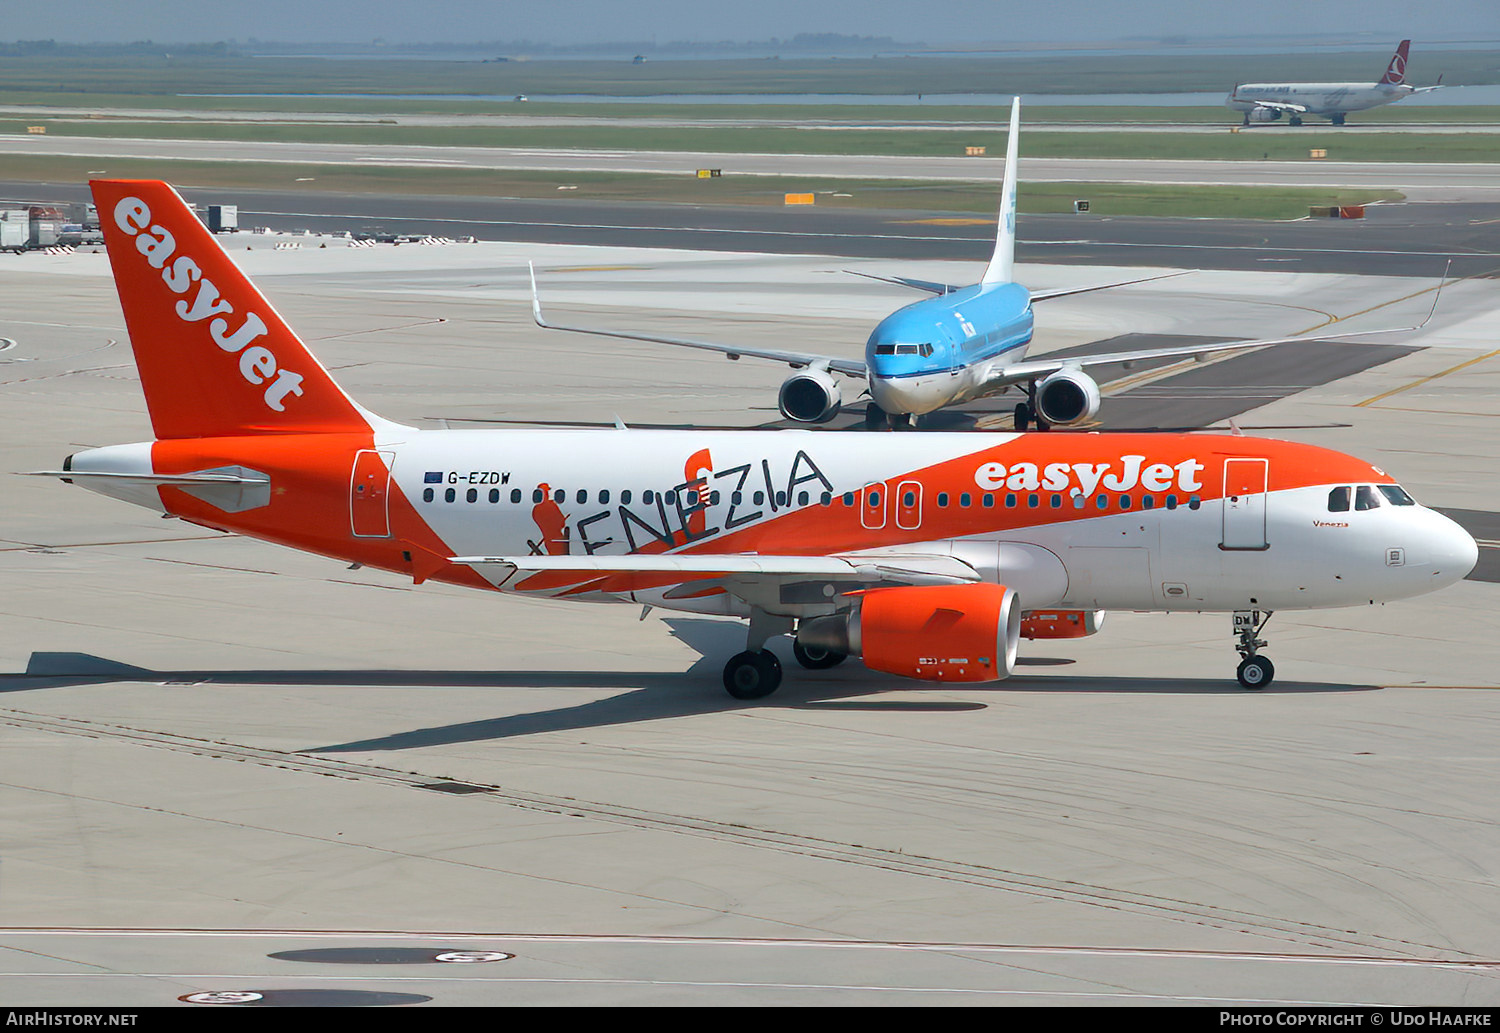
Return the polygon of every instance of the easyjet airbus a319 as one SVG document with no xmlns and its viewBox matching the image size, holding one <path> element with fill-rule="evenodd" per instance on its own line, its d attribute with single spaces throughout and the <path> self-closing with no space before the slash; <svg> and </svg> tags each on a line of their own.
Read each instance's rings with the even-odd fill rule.
<svg viewBox="0 0 1500 1033">
<path fill-rule="evenodd" d="M 1272 681 L 1260 628 L 1274 610 L 1364 605 L 1425 593 L 1462 579 L 1478 559 L 1475 541 L 1451 520 L 1418 504 L 1384 472 L 1352 456 L 1306 445 L 1234 435 L 1067 433 L 873 434 L 825 431 L 421 430 L 381 419 L 347 396 L 168 185 L 154 181 L 95 181 L 93 189 L 156 440 L 81 451 L 52 474 L 95 491 L 201 524 L 407 575 L 489 590 L 593 602 L 622 602 L 749 619 L 748 648 L 727 661 L 724 686 L 741 700 L 766 696 L 782 681 L 779 661 L 765 644 L 784 633 L 803 667 L 828 667 L 856 655 L 871 669 L 937 682 L 986 682 L 1011 675 L 1021 638 L 1078 637 L 1094 633 L 1107 609 L 1232 612 L 1241 684 L 1256 689 Z"/>
</svg>

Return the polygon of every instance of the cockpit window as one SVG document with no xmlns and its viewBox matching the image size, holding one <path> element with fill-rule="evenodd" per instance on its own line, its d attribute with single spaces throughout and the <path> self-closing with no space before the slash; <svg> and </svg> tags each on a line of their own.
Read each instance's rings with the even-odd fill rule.
<svg viewBox="0 0 1500 1033">
<path fill-rule="evenodd" d="M 881 344 L 876 346 L 875 351 L 875 355 L 892 355 L 896 353 L 896 346 L 893 344 Z"/>
<path fill-rule="evenodd" d="M 915 344 L 899 344 L 896 348 L 896 354 L 915 355 L 919 353 L 919 346 Z"/>
<path fill-rule="evenodd" d="M 1350 488 L 1346 486 L 1332 488 L 1329 494 L 1328 501 L 1328 512 L 1347 512 L 1350 508 Z"/>
<path fill-rule="evenodd" d="M 1381 503 L 1379 495 L 1372 485 L 1360 485 L 1356 487 L 1355 506 L 1356 511 L 1364 511 L 1378 508 Z"/>
<path fill-rule="evenodd" d="M 1398 506 L 1407 506 L 1416 505 L 1415 500 L 1398 485 L 1388 484 L 1378 485 L 1379 490 L 1391 504 Z"/>
</svg>

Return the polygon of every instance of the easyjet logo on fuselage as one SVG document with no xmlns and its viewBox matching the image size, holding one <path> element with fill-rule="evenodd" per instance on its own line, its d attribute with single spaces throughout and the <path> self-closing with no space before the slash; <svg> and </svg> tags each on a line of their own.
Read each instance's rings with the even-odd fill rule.
<svg viewBox="0 0 1500 1033">
<path fill-rule="evenodd" d="M 215 344 L 226 353 L 239 355 L 239 370 L 243 378 L 252 385 L 266 385 L 263 397 L 266 407 L 283 413 L 287 396 L 302 396 L 303 375 L 281 367 L 274 353 L 266 347 L 250 343 L 269 332 L 264 322 L 254 311 L 246 311 L 239 326 L 231 331 L 228 317 L 234 314 L 234 304 L 221 296 L 218 288 L 191 256 L 177 253 L 176 238 L 167 228 L 153 222 L 149 207 L 140 198 L 126 197 L 115 206 L 114 221 L 123 232 L 135 238 L 136 247 L 151 267 L 160 271 L 164 284 L 175 293 L 185 295 L 197 284 L 191 301 L 178 301 L 174 307 L 175 314 L 186 323 L 198 323 L 209 318 L 208 331 Z"/>
<path fill-rule="evenodd" d="M 1139 485 L 1147 491 L 1158 492 L 1173 490 L 1192 492 L 1203 488 L 1198 476 L 1206 467 L 1196 459 L 1187 459 L 1174 465 L 1160 462 L 1147 465 L 1147 456 L 1127 454 L 1116 461 L 1093 463 L 1048 463 L 1018 462 L 1007 465 L 997 462 L 982 463 L 975 472 L 975 485 L 985 490 L 1047 491 L 1062 492 L 1072 490 L 1091 497 L 1101 486 L 1108 491 L 1129 492 Z"/>
</svg>

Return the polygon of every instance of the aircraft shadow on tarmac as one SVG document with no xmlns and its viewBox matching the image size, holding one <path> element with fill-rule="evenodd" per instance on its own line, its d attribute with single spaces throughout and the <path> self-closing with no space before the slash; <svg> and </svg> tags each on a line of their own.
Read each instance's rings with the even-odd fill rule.
<svg viewBox="0 0 1500 1033">
<path fill-rule="evenodd" d="M 912 699 L 925 689 L 970 694 L 1053 692 L 1129 694 L 1238 695 L 1245 692 L 1229 678 L 1104 678 L 1030 674 L 1028 668 L 1061 667 L 1074 661 L 1048 657 L 1021 657 L 1017 673 L 1003 682 L 954 687 L 929 685 L 867 670 L 855 662 L 822 672 L 802 672 L 789 678 L 773 698 L 746 703 L 725 696 L 719 679 L 722 659 L 743 646 L 743 627 L 728 622 L 702 619 L 666 620 L 672 635 L 701 654 L 686 671 L 598 672 L 594 671 L 272 670 L 151 670 L 81 653 L 33 653 L 25 674 L 0 675 L 0 693 L 127 682 L 148 682 L 166 685 L 295 685 L 358 688 L 369 686 L 433 689 L 453 688 L 622 690 L 619 694 L 575 705 L 406 731 L 370 739 L 305 748 L 304 753 L 391 751 L 504 739 L 750 709 L 959 714 L 988 708 L 984 699 Z M 1256 695 L 1370 691 L 1380 686 L 1315 682 L 1280 681 Z M 880 699 L 887 692 L 902 692 L 904 699 Z M 788 655 L 783 664 L 797 670 Z"/>
</svg>

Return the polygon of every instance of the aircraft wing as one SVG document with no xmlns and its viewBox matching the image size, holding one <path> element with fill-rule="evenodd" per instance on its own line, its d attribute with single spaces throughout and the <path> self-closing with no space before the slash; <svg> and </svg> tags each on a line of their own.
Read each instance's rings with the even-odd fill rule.
<svg viewBox="0 0 1500 1033">
<path fill-rule="evenodd" d="M 885 585 L 937 585 L 976 582 L 982 578 L 971 566 L 949 555 L 843 555 L 816 556 L 745 554 L 632 554 L 620 555 L 455 556 L 449 562 L 500 574 L 500 584 L 519 589 L 623 592 L 693 581 L 698 589 L 712 582 L 735 594 L 748 594 L 763 598 L 767 590 L 783 589 L 800 582 L 836 586 L 839 591 L 855 591 Z M 804 602 L 826 602 L 829 598 L 825 592 L 814 592 Z"/>
<path fill-rule="evenodd" d="M 747 357 L 786 363 L 794 368 L 819 367 L 850 376 L 864 378 L 867 373 L 866 363 L 862 360 L 840 358 L 797 352 L 732 345 L 691 339 L 684 339 L 605 329 L 562 325 L 548 322 L 543 316 L 533 266 L 531 276 L 533 317 L 540 328 L 670 345 L 717 352 L 732 360 Z"/>
<path fill-rule="evenodd" d="M 1309 108 L 1303 105 L 1285 102 L 1273 101 L 1256 98 L 1242 98 L 1236 97 L 1235 99 L 1241 102 L 1254 104 L 1259 107 L 1298 114 L 1308 113 Z"/>
<path fill-rule="evenodd" d="M 1323 342 L 1409 332 L 1421 329 L 1431 319 L 1432 311 L 1417 325 L 1326 334 L 1243 340 L 1068 357 L 1045 358 L 996 367 L 986 380 L 992 388 L 1043 378 L 1063 368 L 1086 368 L 1090 366 L 1165 358 L 1197 358 L 1205 355 L 1236 350 L 1245 350 L 1284 344 Z M 1434 296 L 1433 307 L 1435 311 L 1438 298 Z"/>
<path fill-rule="evenodd" d="M 1030 293 L 1030 299 L 1034 302 L 1147 282 L 1154 280 L 1183 275 L 1193 270 L 1182 270 L 1168 273 L 1103 284 Z M 944 295 L 963 289 L 960 285 L 947 284 L 896 276 L 883 276 L 855 270 L 844 270 L 852 274 L 880 281 L 922 290 L 937 295 Z"/>
</svg>

